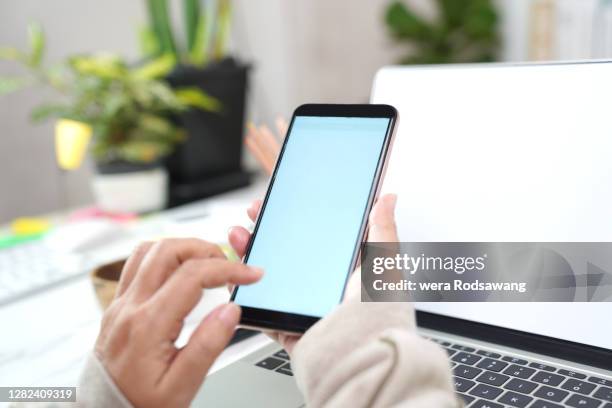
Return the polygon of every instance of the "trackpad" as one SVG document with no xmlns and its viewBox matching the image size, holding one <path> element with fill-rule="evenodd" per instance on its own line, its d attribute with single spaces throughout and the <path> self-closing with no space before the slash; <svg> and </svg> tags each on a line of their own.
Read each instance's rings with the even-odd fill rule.
<svg viewBox="0 0 612 408">
<path fill-rule="evenodd" d="M 256 366 L 253 362 L 243 359 L 224 368 L 207 377 L 204 384 L 194 400 L 192 406 L 197 407 L 280 407 L 301 407 L 305 406 L 304 400 L 295 383 L 294 377 L 268 369 Z"/>
</svg>

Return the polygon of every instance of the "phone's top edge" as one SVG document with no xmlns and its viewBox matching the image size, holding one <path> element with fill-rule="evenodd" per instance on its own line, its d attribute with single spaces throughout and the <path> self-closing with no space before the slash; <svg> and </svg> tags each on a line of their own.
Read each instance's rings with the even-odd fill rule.
<svg viewBox="0 0 612 408">
<path fill-rule="evenodd" d="M 297 107 L 294 113 L 295 116 L 331 116 L 350 117 L 354 116 L 359 117 L 389 117 L 393 118 L 397 116 L 397 111 L 393 106 L 385 104 L 304 104 Z"/>
</svg>

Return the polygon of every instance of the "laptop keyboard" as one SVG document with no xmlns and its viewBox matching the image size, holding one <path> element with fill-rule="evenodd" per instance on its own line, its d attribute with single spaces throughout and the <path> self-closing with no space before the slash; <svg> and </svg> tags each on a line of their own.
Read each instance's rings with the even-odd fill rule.
<svg viewBox="0 0 612 408">
<path fill-rule="evenodd" d="M 442 346 L 450 357 L 455 389 L 468 408 L 501 408 L 505 407 L 528 408 L 612 408 L 612 379 L 593 376 L 515 357 L 453 343 L 434 338 L 429 338 Z"/>
<path fill-rule="evenodd" d="M 293 376 L 289 359 L 288 353 L 284 350 L 280 350 L 271 355 L 255 364 L 257 366 L 266 369 L 275 371 L 286 375 Z"/>
<path fill-rule="evenodd" d="M 429 338 L 444 348 L 450 357 L 454 384 L 457 393 L 464 401 L 467 408 L 562 408 L 566 407 L 579 408 L 612 408 L 612 378 L 604 378 L 590 375 L 516 357 L 454 343 L 434 338 Z M 293 375 L 288 355 L 285 350 L 280 350 L 256 363 L 256 366 L 291 376 Z"/>
</svg>

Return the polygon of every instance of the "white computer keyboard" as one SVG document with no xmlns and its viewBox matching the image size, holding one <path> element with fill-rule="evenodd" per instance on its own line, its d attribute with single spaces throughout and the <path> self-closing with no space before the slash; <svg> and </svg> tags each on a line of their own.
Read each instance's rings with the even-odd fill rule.
<svg viewBox="0 0 612 408">
<path fill-rule="evenodd" d="M 14 301 L 86 274 L 99 265 L 125 256 L 125 248 L 109 248 L 103 251 L 76 253 L 66 253 L 54 250 L 46 246 L 44 240 L 25 243 L 0 250 L 0 306 Z"/>
</svg>

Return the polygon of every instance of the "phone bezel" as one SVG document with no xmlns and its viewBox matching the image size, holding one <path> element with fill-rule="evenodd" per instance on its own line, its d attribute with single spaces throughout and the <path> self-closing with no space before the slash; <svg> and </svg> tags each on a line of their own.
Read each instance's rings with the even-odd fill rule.
<svg viewBox="0 0 612 408">
<path fill-rule="evenodd" d="M 389 122 L 370 191 L 361 224 L 350 266 L 345 279 L 345 287 L 350 275 L 358 263 L 360 247 L 366 233 L 368 216 L 380 189 L 382 177 L 386 168 L 387 159 L 390 151 L 398 116 L 396 109 L 390 105 L 370 104 L 349 105 L 327 104 L 306 104 L 298 107 L 294 112 L 276 164 L 268 185 L 265 197 L 250 240 L 247 246 L 243 262 L 247 261 L 263 215 L 287 144 L 290 137 L 295 118 L 299 116 L 346 117 L 361 117 L 388 118 Z M 293 333 L 302 333 L 318 321 L 320 317 L 303 315 L 243 306 L 240 325 L 244 327 L 255 328 Z M 240 286 L 236 286 L 232 292 L 231 299 L 232 302 L 235 298 Z M 337 302 L 340 303 L 344 295 L 344 289 Z"/>
</svg>

